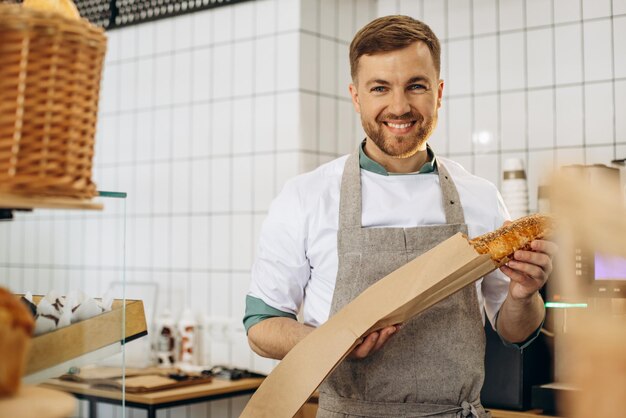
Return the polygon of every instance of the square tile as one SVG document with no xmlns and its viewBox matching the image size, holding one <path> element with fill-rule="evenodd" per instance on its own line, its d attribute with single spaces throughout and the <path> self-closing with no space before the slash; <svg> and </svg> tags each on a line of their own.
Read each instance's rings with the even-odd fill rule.
<svg viewBox="0 0 626 418">
<path fill-rule="evenodd" d="M 284 152 L 276 155 L 276 166 L 275 189 L 277 195 L 282 190 L 286 182 L 299 174 L 299 160 L 300 154 L 296 152 Z"/>
<path fill-rule="evenodd" d="M 353 132 L 353 124 L 349 122 L 354 118 L 355 112 L 351 102 L 345 101 L 339 101 L 337 110 L 338 128 L 338 140 L 337 151 L 339 155 L 344 155 L 349 153 L 355 149 L 357 139 Z M 438 130 L 441 129 L 441 125 L 439 125 Z"/>
<path fill-rule="evenodd" d="M 603 164 L 609 166 L 611 165 L 611 161 L 615 159 L 614 152 L 614 148 L 612 144 L 608 146 L 603 146 L 585 147 L 585 164 L 591 165 L 592 164 Z"/>
<path fill-rule="evenodd" d="M 116 224 L 116 219 L 103 219 L 100 228 L 100 261 L 95 265 L 101 265 L 107 267 L 113 267 L 121 265 L 123 262 L 124 252 L 122 244 L 122 225 Z M 87 238 L 84 243 L 87 247 L 89 241 Z"/>
<path fill-rule="evenodd" d="M 191 14 L 193 22 L 192 45 L 195 47 L 209 45 L 213 43 L 213 18 L 214 14 L 212 10 L 203 10 L 201 11 L 197 11 Z"/>
<path fill-rule="evenodd" d="M 254 66 L 256 74 L 255 85 L 255 93 L 267 93 L 275 90 L 276 59 L 277 55 L 275 38 L 271 37 L 267 37 L 263 38 L 255 39 L 255 62 Z"/>
<path fill-rule="evenodd" d="M 208 104 L 197 104 L 191 107 L 192 114 L 191 135 L 191 147 L 194 157 L 199 158 L 209 156 L 211 152 L 211 126 L 212 106 Z"/>
<path fill-rule="evenodd" d="M 540 210 L 537 203 L 539 186 L 544 186 L 549 184 L 554 170 L 555 156 L 555 150 L 539 150 L 529 152 L 528 157 L 527 177 L 529 194 L 529 211 L 534 212 Z"/>
<path fill-rule="evenodd" d="M 193 37 L 192 28 L 193 30 L 192 24 L 193 18 L 191 14 L 183 14 L 172 18 L 174 25 L 174 49 L 178 51 L 192 47 L 192 35 Z"/>
<path fill-rule="evenodd" d="M 517 150 L 526 148 L 526 115 L 525 94 L 522 92 L 513 92 L 509 93 L 503 93 L 501 96 L 500 110 L 501 124 L 501 150 Z"/>
<path fill-rule="evenodd" d="M 253 185 L 255 193 L 254 192 L 253 211 L 267 211 L 271 202 L 276 195 L 275 184 L 275 155 L 271 154 L 258 154 L 253 156 L 254 162 Z"/>
<path fill-rule="evenodd" d="M 318 21 L 319 17 L 318 15 L 319 11 L 319 1 L 315 0 L 311 1 L 303 1 L 299 2 L 300 4 L 300 28 L 306 33 L 318 33 L 319 23 Z M 345 4 L 350 2 L 340 2 Z"/>
<path fill-rule="evenodd" d="M 117 64 L 110 63 L 104 65 L 103 70 L 100 95 L 99 108 L 99 113 L 108 113 L 115 112 L 118 108 L 119 84 L 119 65 Z"/>
<path fill-rule="evenodd" d="M 233 254 L 232 268 L 247 271 L 249 271 L 252 265 L 252 248 L 253 244 L 251 240 L 252 218 L 250 214 L 234 214 L 232 217 L 232 235 L 230 253 Z M 245 303 L 245 290 L 243 294 L 239 295 L 241 305 Z"/>
<path fill-rule="evenodd" d="M 172 182 L 171 171 L 172 173 L 171 163 L 167 162 L 165 163 L 157 163 L 153 165 L 152 175 L 154 187 L 152 213 L 159 214 L 159 215 L 168 214 L 171 212 L 171 202 Z"/>
<path fill-rule="evenodd" d="M 213 10 L 214 17 L 213 18 L 213 31 L 212 38 L 214 43 L 218 45 L 232 41 L 233 37 L 233 14 L 232 7 L 218 7 Z"/>
<path fill-rule="evenodd" d="M 472 17 L 471 10 L 471 4 L 470 0 L 454 0 L 448 8 L 448 38 L 454 38 L 467 37 L 471 35 L 471 21 Z"/>
<path fill-rule="evenodd" d="M 583 138 L 583 113 L 582 90 L 582 86 L 574 86 L 572 87 L 562 87 L 556 89 L 556 144 L 558 147 L 569 146 L 582 146 Z"/>
<path fill-rule="evenodd" d="M 153 158 L 157 160 L 161 160 L 170 159 L 172 152 L 172 130 L 171 113 L 170 109 L 157 109 L 154 113 L 154 151 Z"/>
<path fill-rule="evenodd" d="M 524 54 L 525 46 L 523 33 L 509 33 L 500 35 L 500 81 L 502 90 L 519 89 L 524 87 L 525 73 L 525 67 Z"/>
<path fill-rule="evenodd" d="M 612 11 L 613 9 L 613 15 L 617 15 L 626 13 L 626 0 L 613 0 Z"/>
<path fill-rule="evenodd" d="M 155 62 L 154 104 L 158 106 L 163 106 L 171 104 L 172 98 L 173 68 L 172 56 L 168 55 L 164 55 L 156 57 Z"/>
<path fill-rule="evenodd" d="M 299 106 L 300 112 L 299 118 L 300 124 L 300 130 L 299 135 L 300 141 L 299 148 L 305 150 L 318 152 L 319 148 L 319 136 L 320 126 L 318 122 L 319 118 L 319 96 L 309 93 L 303 92 L 300 96 Z"/>
<path fill-rule="evenodd" d="M 551 29 L 538 29 L 527 31 L 527 45 L 532 45 L 532 48 L 528 48 L 527 53 L 528 59 L 527 68 L 528 78 L 527 83 L 529 87 L 535 87 L 551 85 L 553 82 L 553 59 L 552 36 Z"/>
<path fill-rule="evenodd" d="M 531 27 L 547 25 L 551 24 L 553 20 L 553 7 L 552 2 L 543 0 L 526 0 L 526 23 L 527 27 Z"/>
<path fill-rule="evenodd" d="M 626 115 L 626 81 L 616 81 L 614 86 L 615 110 L 615 115 Z M 615 120 L 615 136 L 617 142 L 626 143 L 626 118 L 622 117 L 616 117 Z M 624 156 L 619 158 L 626 158 L 626 154 Z"/>
<path fill-rule="evenodd" d="M 114 32 L 113 32 L 107 42 L 108 49 L 104 58 L 104 65 L 115 63 L 119 62 L 119 56 L 121 49 L 119 44 L 120 40 L 120 36 Z"/>
<path fill-rule="evenodd" d="M 119 50 L 118 59 L 122 60 L 126 60 L 137 57 L 137 26 L 128 26 L 130 27 L 121 28 L 118 33 L 119 41 Z"/>
<path fill-rule="evenodd" d="M 585 88 L 585 144 L 610 144 L 614 142 L 614 121 L 613 106 L 610 99 L 613 93 L 610 81 L 601 83 L 587 84 Z"/>
<path fill-rule="evenodd" d="M 135 26 L 136 30 L 136 36 L 137 48 L 136 53 L 138 57 L 145 57 L 154 54 L 155 43 L 154 22 L 148 22 L 140 25 Z"/>
<path fill-rule="evenodd" d="M 319 33 L 332 38 L 336 38 L 337 26 L 337 1 L 333 0 L 319 0 Z"/>
<path fill-rule="evenodd" d="M 581 0 L 554 0 L 554 23 L 562 23 L 566 22 L 579 21 L 581 18 Z"/>
<path fill-rule="evenodd" d="M 438 0 L 423 0 L 423 11 L 424 9 L 423 21 L 430 27 L 437 37 L 441 40 L 450 38 L 449 35 L 446 31 L 446 2 Z"/>
<path fill-rule="evenodd" d="M 225 156 L 231 153 L 232 146 L 233 118 L 231 101 L 221 101 L 213 103 L 212 110 L 213 111 L 211 119 L 213 121 L 211 135 L 211 155 L 216 156 Z"/>
<path fill-rule="evenodd" d="M 298 80 L 300 60 L 299 41 L 299 33 L 288 33 L 276 36 L 277 54 L 276 71 L 276 87 L 278 91 L 294 90 L 298 88 Z"/>
<path fill-rule="evenodd" d="M 212 100 L 231 97 L 233 93 L 233 49 L 232 45 L 219 45 L 214 48 L 212 67 Z"/>
<path fill-rule="evenodd" d="M 190 267 L 193 269 L 210 269 L 209 258 L 210 251 L 209 246 L 210 237 L 209 224 L 209 215 L 193 216 L 193 226 L 190 231 L 190 238 L 191 242 L 190 249 L 191 263 Z"/>
<path fill-rule="evenodd" d="M 201 213 L 205 214 L 210 211 L 211 176 L 211 166 L 212 160 L 204 158 L 206 159 L 192 160 L 191 163 L 191 175 L 190 184 L 191 206 L 191 212 L 196 213 Z"/>
<path fill-rule="evenodd" d="M 448 101 L 443 101 L 441 106 L 438 111 L 438 120 L 436 128 L 433 132 L 428 141 L 435 151 L 435 153 L 447 153 L 449 145 L 448 140 Z M 349 151 L 354 150 L 355 146 L 354 141 L 351 141 Z"/>
<path fill-rule="evenodd" d="M 500 31 L 523 29 L 524 25 L 524 3 L 516 0 L 505 0 L 499 2 L 499 7 Z"/>
<path fill-rule="evenodd" d="M 280 121 L 276 125 L 276 150 L 291 150 L 296 149 L 300 146 L 299 129 L 300 120 L 299 119 L 299 106 L 298 93 L 287 93 L 276 96 L 276 114 L 280 116 Z"/>
<path fill-rule="evenodd" d="M 337 95 L 337 65 L 336 60 L 337 56 L 336 51 L 337 46 L 335 42 L 325 39 L 320 39 L 319 42 L 320 46 L 319 75 L 320 82 L 319 86 L 321 94 L 322 93 L 333 95 Z"/>
<path fill-rule="evenodd" d="M 95 150 L 95 157 L 97 164 L 108 164 L 116 162 L 117 156 L 117 151 L 118 125 L 119 117 L 110 115 L 112 116 L 100 116 L 98 122 L 98 129 L 96 133 Z"/>
<path fill-rule="evenodd" d="M 575 24 L 555 27 L 555 61 L 556 81 L 557 85 L 574 83 L 578 83 L 582 81 L 583 66 L 582 61 L 581 34 L 581 27 L 579 23 Z"/>
<path fill-rule="evenodd" d="M 233 200 L 232 211 L 247 212 L 252 211 L 252 199 L 254 191 L 252 187 L 253 174 L 252 169 L 253 160 L 251 156 L 236 156 L 232 159 L 233 171 L 233 175 L 232 179 L 234 192 L 232 196 Z"/>
<path fill-rule="evenodd" d="M 136 119 L 134 114 L 130 113 L 122 113 L 119 117 L 119 122 L 118 149 L 116 162 L 121 163 L 129 163 L 134 161 L 136 135 L 135 124 Z"/>
<path fill-rule="evenodd" d="M 210 263 L 211 269 L 217 270 L 224 269 L 228 269 L 232 268 L 230 263 L 231 257 L 230 248 L 230 244 L 232 237 L 231 227 L 232 217 L 231 215 L 215 215 L 211 217 L 210 234 L 211 238 L 210 247 Z M 227 312 L 228 311 L 222 310 L 220 312 Z M 214 312 L 219 312 L 221 310 L 217 310 Z M 222 298 L 226 295 L 222 294 Z"/>
<path fill-rule="evenodd" d="M 394 15 L 399 13 L 398 6 L 396 0 L 378 0 L 377 5 L 376 12 L 378 17 L 390 15 Z"/>
<path fill-rule="evenodd" d="M 196 86 L 192 86 L 191 79 L 193 72 L 191 60 L 191 52 L 186 51 L 175 54 L 173 57 L 173 88 L 172 86 L 173 94 L 172 103 L 175 104 L 190 103 L 192 96 L 192 89 Z"/>
<path fill-rule="evenodd" d="M 487 36 L 474 39 L 474 57 L 473 61 L 474 65 L 474 93 L 494 92 L 498 87 L 497 85 L 498 73 L 498 60 L 497 41 L 495 36 Z"/>
<path fill-rule="evenodd" d="M 192 101 L 208 101 L 211 97 L 212 66 L 211 63 L 212 50 L 208 48 L 204 48 L 200 49 L 196 49 L 192 51 L 192 90 Z"/>
<path fill-rule="evenodd" d="M 487 95 L 483 96 L 475 97 L 474 102 L 474 122 L 472 135 L 473 149 L 475 153 L 483 153 L 491 151 L 495 151 L 499 149 L 499 137 L 498 126 L 499 112 L 497 95 Z"/>
<path fill-rule="evenodd" d="M 272 0 L 267 1 L 255 2 L 256 12 L 256 36 L 271 34 L 276 32 L 277 24 L 276 17 L 277 13 L 276 8 L 276 2 Z"/>
<path fill-rule="evenodd" d="M 471 45 L 469 40 L 449 41 L 448 48 L 448 63 L 449 73 L 447 82 L 448 96 L 456 96 L 471 93 L 472 88 L 471 71 L 471 58 L 470 54 L 471 50 Z"/>
<path fill-rule="evenodd" d="M 119 84 L 119 110 L 124 111 L 132 110 L 136 107 L 137 95 L 136 83 L 137 77 L 137 63 L 133 60 L 128 62 L 123 62 L 119 64 L 119 73 L 120 77 Z"/>
<path fill-rule="evenodd" d="M 249 96 L 253 90 L 254 71 L 253 62 L 254 53 L 252 41 L 240 41 L 234 45 L 234 52 L 233 62 L 234 66 L 233 83 L 233 96 Z"/>
<path fill-rule="evenodd" d="M 275 140 L 276 124 L 275 120 L 276 116 L 275 104 L 276 98 L 272 96 L 258 96 L 254 98 L 254 135 L 255 133 L 254 148 L 254 152 L 262 152 L 273 151 L 275 148 Z"/>
<path fill-rule="evenodd" d="M 495 33 L 497 30 L 497 15 L 496 0 L 474 0 L 472 5 L 473 17 L 473 30 L 475 35 L 490 33 Z"/>
<path fill-rule="evenodd" d="M 235 154 L 248 154 L 253 152 L 254 135 L 252 119 L 253 111 L 253 100 L 250 98 L 242 98 L 233 101 L 234 113 L 247 119 L 247 123 L 234 123 L 232 128 L 233 130 L 233 135 L 232 152 Z"/>
<path fill-rule="evenodd" d="M 234 25 L 234 40 L 250 39 L 254 37 L 254 32 L 253 34 L 255 20 L 254 19 L 254 9 L 255 5 L 252 3 L 243 3 L 239 4 L 234 4 L 231 6 L 233 15 Z"/>
<path fill-rule="evenodd" d="M 350 42 L 356 33 L 356 29 L 353 27 L 354 17 L 354 8 L 358 6 L 354 1 L 339 1 L 337 4 L 337 20 L 342 23 L 338 25 L 338 29 L 337 38 L 345 42 Z M 409 4 L 414 4 L 414 0 L 409 0 Z M 416 17 L 410 13 L 405 13 L 407 14 Z M 302 5 L 308 2 L 301 2 Z"/>
<path fill-rule="evenodd" d="M 191 219 L 186 217 L 172 217 L 172 267 L 176 269 L 188 269 L 190 266 L 190 237 L 191 223 Z"/>
<path fill-rule="evenodd" d="M 213 212 L 227 212 L 231 210 L 232 172 L 232 160 L 229 158 L 223 157 L 225 158 L 214 158 L 211 160 L 210 175 L 211 182 L 210 209 Z"/>
<path fill-rule="evenodd" d="M 336 154 L 338 142 L 337 135 L 337 100 L 332 98 L 324 97 L 319 97 L 319 103 L 319 151 L 325 153 Z"/>
<path fill-rule="evenodd" d="M 584 23 L 584 44 L 585 80 L 590 81 L 607 80 L 612 78 L 612 73 L 611 62 L 612 58 L 611 43 L 611 21 L 608 19 Z"/>
<path fill-rule="evenodd" d="M 136 106 L 142 110 L 154 105 L 154 89 L 155 85 L 154 78 L 155 67 L 153 58 L 145 58 L 137 61 L 136 94 Z"/>
<path fill-rule="evenodd" d="M 610 16 L 611 14 L 612 5 L 611 4 L 612 0 L 583 0 L 582 4 L 583 12 L 582 10 L 584 20 Z"/>
<path fill-rule="evenodd" d="M 554 111 L 553 94 L 552 90 L 544 89 L 546 90 L 537 90 L 528 92 L 528 145 L 530 149 L 544 148 L 553 146 L 554 142 Z"/>
<path fill-rule="evenodd" d="M 153 268 L 170 268 L 171 264 L 171 218 L 162 216 L 153 218 L 152 223 L 153 224 L 151 247 L 152 247 L 151 262 Z"/>
<path fill-rule="evenodd" d="M 472 119 L 473 115 L 472 108 L 472 100 L 469 98 L 450 98 L 448 101 L 448 107 L 449 111 L 448 116 L 450 122 L 449 129 L 449 153 L 454 154 L 470 152 L 472 148 Z"/>
<path fill-rule="evenodd" d="M 154 23 L 154 32 L 155 36 L 154 47 L 154 53 L 158 54 L 167 53 L 171 52 L 173 50 L 174 36 L 174 23 L 172 19 L 161 19 Z"/>
<path fill-rule="evenodd" d="M 155 187 L 152 177 L 152 166 L 147 164 L 140 164 L 135 166 L 135 186 L 134 190 L 135 196 L 131 197 L 135 200 L 135 213 L 140 214 L 148 214 L 152 211 L 153 191 Z"/>
<path fill-rule="evenodd" d="M 565 165 L 584 164 L 584 148 L 564 148 L 558 149 L 557 147 L 556 152 L 556 163 L 557 167 L 561 167 Z"/>
<path fill-rule="evenodd" d="M 300 33 L 300 53 L 299 78 L 300 88 L 311 91 L 318 91 L 319 75 L 319 56 L 318 58 L 319 47 L 318 43 L 321 39 L 319 37 L 306 33 Z"/>
<path fill-rule="evenodd" d="M 626 16 L 622 16 L 614 19 L 614 30 L 613 37 L 614 47 L 613 54 L 615 73 L 615 78 L 622 78 L 626 77 Z"/>
<path fill-rule="evenodd" d="M 171 192 L 172 202 L 171 206 L 173 213 L 178 214 L 185 213 L 189 213 L 191 209 L 191 195 L 190 191 L 191 173 L 190 174 L 191 168 L 189 161 L 176 161 L 172 163 L 172 194 Z"/>
<path fill-rule="evenodd" d="M 499 181 L 500 175 L 500 165 L 499 156 L 496 154 L 475 154 L 474 157 L 474 174 L 487 180 L 493 184 L 497 186 Z"/>
</svg>

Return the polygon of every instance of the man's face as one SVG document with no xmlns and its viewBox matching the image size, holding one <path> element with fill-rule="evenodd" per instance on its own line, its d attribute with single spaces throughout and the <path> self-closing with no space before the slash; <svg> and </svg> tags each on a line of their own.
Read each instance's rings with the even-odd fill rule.
<svg viewBox="0 0 626 418">
<path fill-rule="evenodd" d="M 395 158 L 409 158 L 419 151 L 425 149 L 427 140 L 436 126 L 438 110 L 441 104 L 443 81 L 439 79 L 428 47 L 422 42 L 418 41 L 403 49 L 371 55 L 360 56 L 355 82 L 349 86 L 355 110 L 361 115 L 362 125 L 367 135 L 384 154 Z"/>
</svg>

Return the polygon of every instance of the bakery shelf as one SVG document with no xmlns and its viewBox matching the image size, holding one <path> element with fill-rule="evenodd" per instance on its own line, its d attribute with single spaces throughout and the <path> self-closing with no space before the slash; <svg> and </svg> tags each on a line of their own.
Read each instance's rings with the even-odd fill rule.
<svg viewBox="0 0 626 418">
<path fill-rule="evenodd" d="M 36 382 L 67 371 L 70 366 L 81 366 L 115 354 L 121 351 L 123 344 L 148 334 L 143 304 L 142 300 L 115 300 L 110 311 L 33 338 L 29 352 L 25 376 L 25 382 Z M 37 303 L 39 297 L 34 297 L 34 302 Z"/>
<path fill-rule="evenodd" d="M 66 197 L 40 196 L 29 196 L 4 192 L 0 192 L 0 208 L 13 209 L 65 209 L 88 210 L 102 210 L 103 206 L 102 202 L 91 200 L 93 199 L 81 199 Z M 126 193 L 120 192 L 98 191 L 98 196 L 102 197 L 117 198 L 126 198 Z"/>
</svg>

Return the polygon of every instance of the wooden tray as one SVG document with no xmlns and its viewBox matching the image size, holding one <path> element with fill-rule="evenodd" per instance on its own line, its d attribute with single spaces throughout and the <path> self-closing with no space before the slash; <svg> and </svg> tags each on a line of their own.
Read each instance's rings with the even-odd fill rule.
<svg viewBox="0 0 626 418">
<path fill-rule="evenodd" d="M 141 393 L 152 392 L 161 390 L 178 388 L 193 385 L 209 383 L 213 380 L 211 376 L 187 379 L 180 381 L 161 375 L 144 375 L 126 378 L 124 383 L 126 392 L 131 393 Z M 101 380 L 91 385 L 96 388 L 123 390 L 123 385 L 122 379 L 108 379 Z"/>
<path fill-rule="evenodd" d="M 123 300 L 114 300 L 111 311 L 103 313 L 94 317 L 33 338 L 29 352 L 25 375 L 29 375 L 65 362 L 115 343 L 131 341 L 147 334 L 147 327 L 142 300 L 125 300 L 125 331 L 122 335 L 122 326 L 124 319 Z M 36 304 L 40 297 L 34 296 L 34 301 Z"/>
</svg>

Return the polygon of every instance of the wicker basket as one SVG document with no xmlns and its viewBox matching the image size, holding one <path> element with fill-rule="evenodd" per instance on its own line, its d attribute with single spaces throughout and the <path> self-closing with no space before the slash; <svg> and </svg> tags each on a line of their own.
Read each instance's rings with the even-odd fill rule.
<svg viewBox="0 0 626 418">
<path fill-rule="evenodd" d="M 96 186 L 91 180 L 97 110 L 101 75 L 106 46 L 104 31 L 85 20 L 70 20 L 56 14 L 29 10 L 18 5 L 0 4 L 0 192 L 34 195 L 63 196 L 78 198 L 90 198 L 96 195 Z"/>
</svg>

